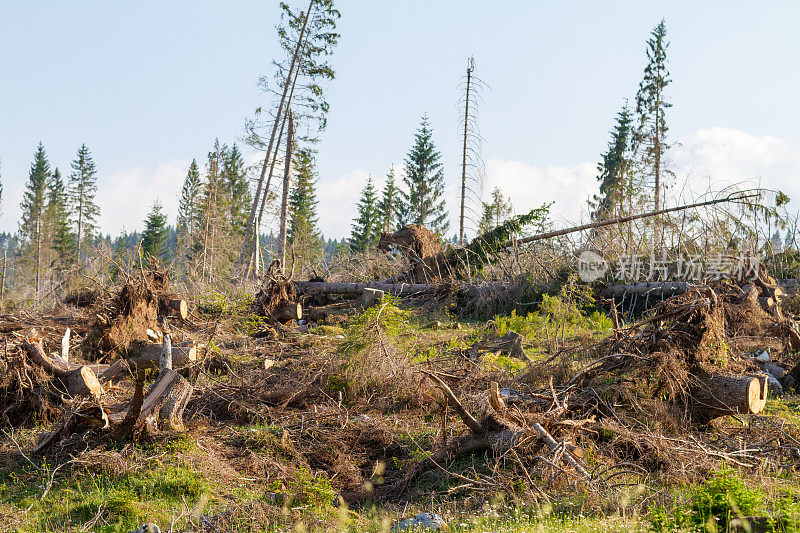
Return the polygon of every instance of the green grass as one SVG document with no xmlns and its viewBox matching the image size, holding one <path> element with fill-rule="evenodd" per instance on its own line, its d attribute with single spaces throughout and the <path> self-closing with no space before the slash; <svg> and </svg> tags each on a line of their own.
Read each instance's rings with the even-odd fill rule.
<svg viewBox="0 0 800 533">
<path fill-rule="evenodd" d="M 66 478 L 56 478 L 50 491 L 42 501 L 41 497 L 52 473 L 47 467 L 36 471 L 31 466 L 0 474 L 0 511 L 22 518 L 18 532 L 62 532 L 72 527 L 79 527 L 99 516 L 93 531 L 110 533 L 129 532 L 148 520 L 169 524 L 173 513 L 176 517 L 184 507 L 184 500 L 192 508 L 204 500 L 211 501 L 209 483 L 197 472 L 189 468 L 166 464 L 145 470 L 117 475 L 96 473 L 78 468 Z"/>
<path fill-rule="evenodd" d="M 761 516 L 770 517 L 770 529 L 791 532 L 800 531 L 800 505 L 790 493 L 770 499 L 759 484 L 754 484 L 743 478 L 734 470 L 724 466 L 704 483 L 693 487 L 671 508 L 656 506 L 650 510 L 649 521 L 654 531 L 682 531 L 704 533 L 714 533 L 720 531 L 728 531 L 731 520 L 751 516 Z M 777 526 L 781 519 L 785 521 L 782 527 Z"/>
</svg>

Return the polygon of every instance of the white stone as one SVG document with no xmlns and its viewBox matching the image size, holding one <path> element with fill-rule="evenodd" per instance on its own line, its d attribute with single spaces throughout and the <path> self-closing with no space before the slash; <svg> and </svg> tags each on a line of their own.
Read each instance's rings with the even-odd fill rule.
<svg viewBox="0 0 800 533">
<path fill-rule="evenodd" d="M 767 363 L 771 361 L 770 357 L 767 351 L 763 350 L 762 352 L 758 354 L 755 358 L 755 360 L 765 363 Z"/>
<path fill-rule="evenodd" d="M 445 521 L 438 514 L 432 513 L 422 513 L 414 517 L 401 521 L 392 528 L 393 532 L 418 529 L 426 529 L 439 530 L 446 526 Z"/>
</svg>

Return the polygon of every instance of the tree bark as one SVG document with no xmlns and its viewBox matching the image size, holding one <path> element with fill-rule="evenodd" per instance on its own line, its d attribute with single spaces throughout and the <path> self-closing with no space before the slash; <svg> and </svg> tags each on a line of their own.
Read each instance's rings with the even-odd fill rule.
<svg viewBox="0 0 800 533">
<path fill-rule="evenodd" d="M 364 288 L 359 298 L 358 304 L 366 309 L 375 305 L 381 301 L 384 296 L 384 291 L 378 289 L 368 288 Z"/>
<path fill-rule="evenodd" d="M 768 385 L 764 375 L 727 376 L 713 374 L 698 377 L 698 382 L 691 389 L 691 396 L 693 403 L 694 414 L 702 423 L 718 417 L 733 414 L 757 414 L 763 410 L 766 402 L 768 391 Z"/>
<path fill-rule="evenodd" d="M 168 299 L 163 301 L 164 307 L 169 310 L 177 314 L 181 319 L 186 320 L 189 315 L 189 310 L 188 305 L 186 301 L 182 299 Z"/>
<path fill-rule="evenodd" d="M 23 341 L 23 346 L 30 356 L 33 362 L 55 377 L 64 387 L 70 396 L 91 396 L 98 398 L 102 395 L 103 389 L 92 368 L 84 365 L 69 365 L 68 363 L 50 358 L 45 352 L 41 341 L 33 339 L 27 339 Z"/>
<path fill-rule="evenodd" d="M 300 320 L 303 316 L 302 307 L 299 303 L 291 301 L 285 301 L 278 306 L 274 313 L 274 317 L 278 322 L 284 323 L 293 320 Z"/>
<path fill-rule="evenodd" d="M 121 376 L 125 376 L 136 370 L 151 368 L 158 368 L 163 351 L 163 344 L 152 343 L 143 346 L 128 358 L 119 359 L 102 371 L 98 377 L 102 382 L 119 380 Z M 180 369 L 191 365 L 204 357 L 205 353 L 203 346 L 189 342 L 174 345 L 171 350 L 172 356 L 172 365 L 174 369 Z"/>
<path fill-rule="evenodd" d="M 285 153 L 285 162 L 282 197 L 280 223 L 279 242 L 278 255 L 281 261 L 281 268 L 285 268 L 285 255 L 287 239 L 288 198 L 289 194 L 290 175 L 293 137 L 294 132 L 293 125 L 293 117 L 291 109 L 289 109 L 289 123 L 286 148 Z"/>
<path fill-rule="evenodd" d="M 171 369 L 165 369 L 159 375 L 156 381 L 150 388 L 145 396 L 139 418 L 139 422 L 144 424 L 150 434 L 154 434 L 163 431 L 180 431 L 184 430 L 182 415 L 193 390 L 192 385 L 184 378 Z"/>
</svg>

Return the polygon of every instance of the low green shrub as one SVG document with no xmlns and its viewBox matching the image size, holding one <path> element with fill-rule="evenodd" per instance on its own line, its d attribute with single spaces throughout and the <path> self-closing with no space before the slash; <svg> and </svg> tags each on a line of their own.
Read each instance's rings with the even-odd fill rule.
<svg viewBox="0 0 800 533">
<path fill-rule="evenodd" d="M 669 509 L 660 506 L 650 509 L 650 521 L 654 531 L 673 531 L 710 532 L 727 531 L 731 520 L 738 517 L 751 516 L 762 507 L 763 496 L 758 486 L 754 486 L 744 481 L 735 470 L 723 467 L 704 484 L 696 487 L 690 491 L 688 500 Z"/>
</svg>

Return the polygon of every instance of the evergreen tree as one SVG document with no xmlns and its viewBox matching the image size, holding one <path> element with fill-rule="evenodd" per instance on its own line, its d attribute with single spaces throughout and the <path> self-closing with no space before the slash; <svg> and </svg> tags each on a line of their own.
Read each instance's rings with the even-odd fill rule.
<svg viewBox="0 0 800 533">
<path fill-rule="evenodd" d="M 230 201 L 230 222 L 233 230 L 238 234 L 243 234 L 246 226 L 249 206 L 251 202 L 251 198 L 245 170 L 243 156 L 235 143 L 232 147 L 223 154 L 222 165 L 222 172 Z"/>
<path fill-rule="evenodd" d="M 50 173 L 50 168 L 43 145 L 40 141 L 29 172 L 29 177 L 21 204 L 22 216 L 19 229 L 19 234 L 25 255 L 33 256 L 37 301 L 39 297 L 41 273 L 41 259 L 44 217 L 46 202 L 46 188 Z"/>
<path fill-rule="evenodd" d="M 289 196 L 288 209 L 289 221 L 287 235 L 287 242 L 308 261 L 318 258 L 322 250 L 322 240 L 318 227 L 317 209 L 318 201 L 316 197 L 315 184 L 316 180 L 315 171 L 315 161 L 312 151 L 306 147 L 295 152 L 294 159 L 295 182 Z"/>
<path fill-rule="evenodd" d="M 510 199 L 504 197 L 500 188 L 496 187 L 492 190 L 490 202 L 482 202 L 483 211 L 478 230 L 480 235 L 486 233 L 508 220 L 512 213 L 513 209 Z"/>
<path fill-rule="evenodd" d="M 200 174 L 196 159 L 193 159 L 188 170 L 182 189 L 177 220 L 179 233 L 185 236 L 187 240 L 191 242 L 193 235 L 197 229 L 200 217 L 198 196 L 201 188 L 201 181 Z"/>
<path fill-rule="evenodd" d="M 71 230 L 71 225 L 69 217 L 68 200 L 65 186 L 58 168 L 56 168 L 51 175 L 48 185 L 48 202 L 45 214 L 48 242 L 55 254 L 50 266 L 58 268 L 68 268 L 75 261 L 77 248 L 76 239 Z"/>
<path fill-rule="evenodd" d="M 142 236 L 141 245 L 142 252 L 146 257 L 151 256 L 159 259 L 163 259 L 165 251 L 165 246 L 168 234 L 167 221 L 167 217 L 163 212 L 161 202 L 155 201 L 145 221 L 145 229 Z"/>
<path fill-rule="evenodd" d="M 376 228 L 376 235 L 379 239 L 381 232 L 390 233 L 396 226 L 397 216 L 398 190 L 395 183 L 395 177 L 394 168 L 392 167 L 386 177 L 386 183 L 383 189 L 380 201 L 377 205 L 377 213 L 378 223 Z"/>
<path fill-rule="evenodd" d="M 83 243 L 93 237 L 96 230 L 96 223 L 99 212 L 99 208 L 94 202 L 97 189 L 96 176 L 96 166 L 88 149 L 84 143 L 78 150 L 76 158 L 71 165 L 73 171 L 69 179 L 69 188 L 68 195 L 76 225 L 77 250 L 76 254 L 79 260 Z"/>
<path fill-rule="evenodd" d="M 378 226 L 378 220 L 376 206 L 377 199 L 375 189 L 370 175 L 367 183 L 362 191 L 360 199 L 357 205 L 358 217 L 353 221 L 350 242 L 351 249 L 355 252 L 364 252 L 371 248 L 375 242 L 376 232 L 376 226 Z"/>
<path fill-rule="evenodd" d="M 626 194 L 633 194 L 633 191 L 626 191 L 626 179 L 631 169 L 631 163 L 629 153 L 629 146 L 631 130 L 631 114 L 627 104 L 617 114 L 616 123 L 612 131 L 607 151 L 602 154 L 602 160 L 598 165 L 598 174 L 597 178 L 600 183 L 599 195 L 595 195 L 590 204 L 594 210 L 592 216 L 595 221 L 603 220 L 621 215 L 623 210 L 623 201 Z"/>
<path fill-rule="evenodd" d="M 398 217 L 401 225 L 412 224 L 421 224 L 442 235 L 450 228 L 445 207 L 444 192 L 444 176 L 440 160 L 441 155 L 436 149 L 432 139 L 432 131 L 429 127 L 427 116 L 423 116 L 420 127 L 414 135 L 414 145 L 405 158 L 405 172 L 403 180 L 409 191 L 400 191 L 401 202 L 399 202 Z"/>
<path fill-rule="evenodd" d="M 197 249 L 202 251 L 202 263 L 201 268 L 202 274 L 206 280 L 217 274 L 227 275 L 229 263 L 232 259 L 232 243 L 230 239 L 231 229 L 229 216 L 230 200 L 229 191 L 222 172 L 222 167 L 229 151 L 226 146 L 221 144 L 217 138 L 212 151 L 208 154 L 206 166 L 206 174 L 201 193 L 200 211 L 201 215 L 200 224 L 200 234 L 197 238 Z"/>
<path fill-rule="evenodd" d="M 666 121 L 666 111 L 672 104 L 667 101 L 664 93 L 666 88 L 671 82 L 667 68 L 666 50 L 669 44 L 666 40 L 666 27 L 664 19 L 654 28 L 648 41 L 646 51 L 648 63 L 644 71 L 644 76 L 636 96 L 636 112 L 640 118 L 633 137 L 634 148 L 639 156 L 643 172 L 648 176 L 652 176 L 654 189 L 654 209 L 661 209 L 662 179 L 667 172 L 664 167 L 665 152 L 671 147 L 667 142 L 668 127 Z"/>
</svg>

